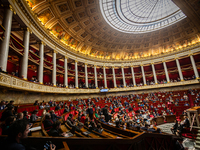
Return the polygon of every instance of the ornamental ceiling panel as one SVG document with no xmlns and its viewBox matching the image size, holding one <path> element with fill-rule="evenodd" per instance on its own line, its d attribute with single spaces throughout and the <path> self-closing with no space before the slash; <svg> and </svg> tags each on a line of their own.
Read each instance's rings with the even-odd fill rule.
<svg viewBox="0 0 200 150">
<path fill-rule="evenodd" d="M 195 24 L 189 19 L 191 18 L 185 16 L 177 6 L 175 6 L 171 0 L 165 0 L 165 7 L 172 6 L 173 4 L 173 13 L 182 16 L 176 19 L 181 21 L 175 23 L 171 22 L 161 24 L 162 29 L 150 32 L 148 27 L 137 31 L 142 31 L 141 34 L 124 33 L 124 32 L 117 30 L 110 26 L 108 22 L 104 19 L 105 17 L 102 13 L 102 0 L 31 0 L 27 0 L 30 9 L 36 14 L 42 25 L 44 25 L 49 31 L 49 33 L 54 35 L 61 42 L 68 46 L 82 54 L 87 54 L 87 56 L 106 59 L 114 59 L 131 60 L 170 52 L 171 51 L 175 51 L 192 44 L 200 42 L 199 31 Z M 151 11 L 143 9 L 147 8 L 146 1 L 142 0 L 140 4 L 138 0 L 119 0 L 119 2 L 124 3 L 120 5 L 122 9 L 120 13 L 126 14 L 125 9 L 130 8 L 125 19 L 134 22 L 133 18 L 131 18 L 131 11 L 135 16 L 139 16 L 144 18 L 152 24 L 153 21 L 161 21 L 161 13 L 171 15 L 169 8 L 165 8 L 166 12 L 160 10 L 160 14 L 156 12 L 154 8 L 159 9 L 163 6 L 160 2 L 159 4 L 154 3 L 150 6 L 155 14 L 151 14 Z M 146 14 L 139 14 L 140 6 L 143 4 L 144 8 L 141 7 Z M 144 24 L 144 20 L 138 19 L 137 23 Z M 196 8 L 197 3 L 192 1 L 192 5 Z M 148 13 L 153 18 L 148 18 Z M 130 2 L 131 6 L 128 6 L 128 2 Z M 113 0 L 109 0 L 109 3 L 114 1 Z M 169 16 L 163 19 L 169 19 Z M 143 31 L 148 30 L 148 32 L 143 32 Z M 198 9 L 195 10 L 199 13 Z M 139 5 L 136 7 L 136 3 Z"/>
</svg>

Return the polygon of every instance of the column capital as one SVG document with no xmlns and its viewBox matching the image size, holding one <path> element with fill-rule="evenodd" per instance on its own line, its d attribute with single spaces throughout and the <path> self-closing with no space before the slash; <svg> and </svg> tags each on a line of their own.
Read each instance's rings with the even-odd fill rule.
<svg viewBox="0 0 200 150">
<path fill-rule="evenodd" d="M 112 66 L 112 68 L 115 68 L 115 66 Z"/>
<path fill-rule="evenodd" d="M 85 63 L 85 65 L 88 65 L 88 63 Z"/>
<path fill-rule="evenodd" d="M 133 67 L 133 65 L 129 66 L 132 67 Z"/>
<path fill-rule="evenodd" d="M 45 46 L 46 46 L 46 42 L 45 44 L 44 41 L 41 41 L 40 43 Z"/>
<path fill-rule="evenodd" d="M 124 66 L 121 66 L 121 68 L 124 68 Z"/>
<path fill-rule="evenodd" d="M 97 65 L 94 65 L 94 67 L 97 67 Z"/>
<path fill-rule="evenodd" d="M 65 59 L 68 59 L 67 55 L 66 57 L 65 55 Z"/>
<path fill-rule="evenodd" d="M 27 31 L 31 34 L 32 34 L 32 30 L 28 27 L 27 26 L 26 31 Z"/>
<path fill-rule="evenodd" d="M 12 5 L 9 5 L 9 9 L 12 11 L 13 11 L 14 14 L 16 14 L 16 12 L 13 8 Z"/>
<path fill-rule="evenodd" d="M 79 61 L 75 60 L 76 63 L 79 63 L 77 62 Z"/>
<path fill-rule="evenodd" d="M 166 62 L 164 59 L 162 62 Z"/>
<path fill-rule="evenodd" d="M 153 62 L 152 62 L 151 65 L 155 63 Z"/>
<path fill-rule="evenodd" d="M 104 69 L 106 66 L 103 66 Z"/>
<path fill-rule="evenodd" d="M 174 58 L 177 60 L 180 58 L 178 57 Z"/>
<path fill-rule="evenodd" d="M 193 56 L 193 53 L 189 53 L 191 54 L 188 54 L 188 56 Z"/>
<path fill-rule="evenodd" d="M 44 41 L 40 41 L 38 42 L 37 43 L 37 44 L 41 44 L 45 46 L 46 46 L 46 42 L 45 44 Z"/>
<path fill-rule="evenodd" d="M 56 50 L 52 50 L 54 51 L 52 52 L 57 54 L 58 52 Z"/>
<path fill-rule="evenodd" d="M 140 64 L 140 66 L 143 66 L 143 64 Z"/>
</svg>

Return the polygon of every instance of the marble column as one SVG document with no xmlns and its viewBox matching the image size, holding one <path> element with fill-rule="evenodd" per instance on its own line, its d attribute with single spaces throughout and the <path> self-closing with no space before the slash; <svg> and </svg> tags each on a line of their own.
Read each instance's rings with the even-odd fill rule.
<svg viewBox="0 0 200 150">
<path fill-rule="evenodd" d="M 0 68 L 1 66 L 3 71 L 7 71 L 7 64 L 9 49 L 10 35 L 11 31 L 12 21 L 13 12 L 12 7 L 10 9 L 6 9 L 4 12 L 3 20 L 2 25 L 5 29 L 4 34 L 4 39 L 1 41 L 0 46 Z"/>
<path fill-rule="evenodd" d="M 157 81 L 156 71 L 155 70 L 154 63 L 151 63 L 153 73 L 154 79 L 155 84 L 158 84 Z"/>
<path fill-rule="evenodd" d="M 180 65 L 178 58 L 176 58 L 176 62 L 179 74 L 180 80 L 183 81 L 184 81 L 183 76 Z"/>
<path fill-rule="evenodd" d="M 68 65 L 67 61 L 68 57 L 66 56 L 65 55 L 64 62 L 64 67 L 65 71 L 64 78 L 64 85 L 67 89 L 68 87 Z"/>
<path fill-rule="evenodd" d="M 75 62 L 75 87 L 78 88 L 79 88 L 78 85 L 78 64 L 77 66 L 78 61 L 76 59 Z"/>
<path fill-rule="evenodd" d="M 107 88 L 107 84 L 106 73 L 106 69 L 104 65 L 103 67 L 104 79 L 104 87 Z"/>
<path fill-rule="evenodd" d="M 87 63 L 85 63 L 85 85 L 87 89 L 88 87 L 88 76 L 87 67 Z"/>
<path fill-rule="evenodd" d="M 141 69 L 143 78 L 143 82 L 146 87 L 147 83 L 146 85 L 146 79 L 144 71 L 143 65 L 141 65 Z"/>
<path fill-rule="evenodd" d="M 190 58 L 193 68 L 196 79 L 199 79 L 199 75 L 198 70 L 197 70 L 195 61 L 192 54 L 191 56 L 190 54 Z"/>
<path fill-rule="evenodd" d="M 112 68 L 113 78 L 114 88 L 117 88 L 116 81 L 115 73 L 115 69 L 113 65 Z"/>
<path fill-rule="evenodd" d="M 123 80 L 123 84 L 125 88 L 126 86 L 126 84 L 124 71 L 124 67 L 122 66 L 121 68 Z"/>
<path fill-rule="evenodd" d="M 131 66 L 131 70 L 133 83 L 134 87 L 136 87 L 136 83 L 135 79 L 134 70 L 133 66 Z"/>
<path fill-rule="evenodd" d="M 167 83 L 171 83 L 170 82 L 169 76 L 167 68 L 166 63 L 167 62 L 163 61 L 163 64 L 165 72 Z"/>
<path fill-rule="evenodd" d="M 38 72 L 38 79 L 40 84 L 43 84 L 43 75 L 44 61 L 44 43 L 42 40 L 39 44 L 39 52 L 40 60 Z"/>
<path fill-rule="evenodd" d="M 97 72 L 96 67 L 98 66 L 94 65 L 94 69 L 95 81 L 95 87 L 98 88 L 98 83 L 97 76 Z"/>
<path fill-rule="evenodd" d="M 53 87 L 54 86 L 56 86 L 56 57 L 57 51 L 54 50 L 53 53 L 53 63 L 52 61 L 53 65 L 52 78 Z"/>
<path fill-rule="evenodd" d="M 27 30 L 24 31 L 23 43 L 24 47 L 24 51 L 22 59 L 21 77 L 22 75 L 24 79 L 27 80 L 28 66 L 28 62 L 29 48 L 30 34 L 30 30 L 28 27 Z"/>
</svg>

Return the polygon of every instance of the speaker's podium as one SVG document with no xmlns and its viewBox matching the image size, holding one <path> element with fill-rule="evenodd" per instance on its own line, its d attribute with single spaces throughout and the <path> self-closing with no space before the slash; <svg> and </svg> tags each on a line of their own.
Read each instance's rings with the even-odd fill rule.
<svg viewBox="0 0 200 150">
<path fill-rule="evenodd" d="M 200 127 L 199 121 L 200 111 L 200 106 L 196 106 L 198 107 L 194 107 L 187 109 L 187 113 L 190 124 L 190 125 L 196 127 L 194 126 L 199 127 Z"/>
</svg>

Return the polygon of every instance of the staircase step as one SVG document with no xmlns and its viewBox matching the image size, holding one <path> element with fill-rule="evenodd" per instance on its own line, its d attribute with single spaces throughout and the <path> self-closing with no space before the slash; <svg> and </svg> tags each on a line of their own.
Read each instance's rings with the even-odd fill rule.
<svg viewBox="0 0 200 150">
<path fill-rule="evenodd" d="M 195 141 L 196 145 L 199 145 L 200 147 L 200 141 Z"/>
<path fill-rule="evenodd" d="M 200 150 L 200 146 L 196 145 L 195 144 L 195 149 Z"/>
<path fill-rule="evenodd" d="M 197 137 L 196 140 L 200 140 L 200 137 Z"/>
</svg>

